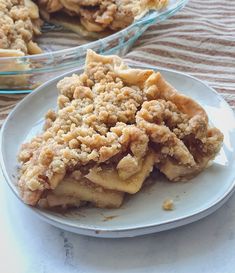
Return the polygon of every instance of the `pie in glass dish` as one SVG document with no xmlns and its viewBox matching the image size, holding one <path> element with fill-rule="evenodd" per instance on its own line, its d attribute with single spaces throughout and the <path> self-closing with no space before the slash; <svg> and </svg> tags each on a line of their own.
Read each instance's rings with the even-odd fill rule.
<svg viewBox="0 0 235 273">
<path fill-rule="evenodd" d="M 42 0 L 0 0 L 0 57 L 1 61 L 0 72 L 0 88 L 4 90 L 6 89 L 21 90 L 35 89 L 41 82 L 41 74 L 40 69 L 54 69 L 51 66 L 51 61 L 54 57 L 42 56 L 43 51 L 60 50 L 60 41 L 51 47 L 47 40 L 51 35 L 58 34 L 50 32 L 46 33 L 48 29 L 48 25 L 42 26 L 46 21 L 57 26 L 49 26 L 49 28 L 55 28 L 59 25 L 64 28 L 64 33 L 67 29 L 79 34 L 74 38 L 75 42 L 74 46 L 96 40 L 107 36 L 130 25 L 149 11 L 155 9 L 159 10 L 167 6 L 167 0 L 145 0 L 143 1 L 123 0 Z M 25 58 L 25 56 L 37 54 L 41 56 Z M 68 35 L 65 44 L 71 46 Z M 113 47 L 113 44 L 107 42 L 107 47 Z M 115 38 L 114 40 L 119 44 L 119 38 Z M 77 48 L 79 54 L 81 54 L 82 49 Z M 127 33 L 123 37 L 129 35 Z"/>
<path fill-rule="evenodd" d="M 197 102 L 174 89 L 163 77 L 160 73 L 155 71 L 130 68 L 117 56 L 101 56 L 88 49 L 84 73 L 79 75 L 74 74 L 59 81 L 57 85 L 59 92 L 57 103 L 58 111 L 49 110 L 45 117 L 44 131 L 27 143 L 23 144 L 19 153 L 20 169 L 18 184 L 22 199 L 27 204 L 49 208 L 54 207 L 77 207 L 91 204 L 96 207 L 118 208 L 123 203 L 125 195 L 132 195 L 141 190 L 147 177 L 151 175 L 152 169 L 157 169 L 171 181 L 181 181 L 191 179 L 206 168 L 219 151 L 223 140 L 223 135 L 220 130 L 209 125 L 207 114 Z"/>
<path fill-rule="evenodd" d="M 84 36 L 90 36 L 94 38 L 98 38 L 119 30 L 124 28 L 131 24 L 134 20 L 140 18 L 150 10 L 155 9 L 163 9 L 167 4 L 168 0 L 78 0 L 0 0 L 0 57 L 18 57 L 26 55 L 38 54 L 42 53 L 42 50 L 35 41 L 38 35 L 41 35 L 41 28 L 43 24 L 42 19 L 54 23 L 61 25 Z"/>
</svg>

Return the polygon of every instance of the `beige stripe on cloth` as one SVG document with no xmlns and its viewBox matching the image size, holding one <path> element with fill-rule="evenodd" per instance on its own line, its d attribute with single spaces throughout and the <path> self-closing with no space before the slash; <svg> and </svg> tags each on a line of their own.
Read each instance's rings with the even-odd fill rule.
<svg viewBox="0 0 235 273">
<path fill-rule="evenodd" d="M 186 7 L 174 16 L 167 20 L 150 28 L 146 32 L 137 42 L 130 52 L 124 58 L 130 62 L 155 65 L 159 67 L 174 69 L 178 71 L 185 72 L 197 77 L 203 80 L 218 91 L 228 102 L 235 110 L 235 12 L 235 1 L 227 0 L 190 0 Z M 22 99 L 25 95 L 0 95 L 0 122 L 1 124 L 9 112 L 18 101 Z"/>
<path fill-rule="evenodd" d="M 151 27 L 141 38 L 136 44 L 132 51 L 125 57 L 131 62 L 152 64 L 160 67 L 173 69 L 193 75 L 203 80 L 218 91 L 229 103 L 235 109 L 235 8 L 235 1 L 227 0 L 191 0 L 183 10 L 174 16 L 162 23 Z"/>
</svg>

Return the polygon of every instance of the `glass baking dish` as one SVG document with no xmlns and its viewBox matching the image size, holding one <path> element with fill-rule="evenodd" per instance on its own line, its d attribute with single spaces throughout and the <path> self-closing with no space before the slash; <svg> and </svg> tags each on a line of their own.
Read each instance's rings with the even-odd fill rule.
<svg viewBox="0 0 235 273">
<path fill-rule="evenodd" d="M 149 26 L 166 19 L 181 9 L 186 4 L 187 0 L 170 0 L 167 8 L 161 11 L 151 11 L 143 17 L 124 29 L 106 37 L 93 41 L 80 37 L 76 34 L 63 29 L 60 26 L 45 24 L 42 31 L 44 32 L 41 38 L 39 38 L 38 42 L 43 49 L 45 53 L 36 55 L 32 55 L 20 57 L 6 57 L 0 58 L 0 94 L 21 93 L 28 93 L 44 82 L 60 74 L 83 65 L 87 49 L 91 49 L 101 54 L 116 54 L 122 56 L 130 49 L 133 44 L 143 33 Z"/>
</svg>

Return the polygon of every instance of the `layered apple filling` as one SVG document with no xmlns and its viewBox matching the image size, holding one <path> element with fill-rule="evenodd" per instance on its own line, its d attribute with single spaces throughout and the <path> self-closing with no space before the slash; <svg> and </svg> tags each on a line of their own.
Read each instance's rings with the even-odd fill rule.
<svg viewBox="0 0 235 273">
<path fill-rule="evenodd" d="M 22 145 L 19 155 L 19 160 L 21 164 L 18 185 L 22 199 L 26 203 L 34 206 L 53 207 L 81 206 L 88 204 L 98 207 L 120 207 L 126 194 L 132 195 L 141 190 L 146 179 L 155 167 L 171 181 L 180 181 L 190 179 L 206 168 L 208 164 L 216 155 L 219 151 L 223 140 L 223 134 L 216 128 L 209 126 L 207 114 L 197 102 L 180 93 L 167 83 L 161 74 L 152 70 L 146 70 L 130 68 L 117 56 L 101 56 L 90 50 L 87 53 L 85 71 L 79 75 L 75 74 L 58 82 L 57 86 L 59 91 L 57 111 L 49 110 L 45 118 L 44 131 L 29 142 Z"/>
</svg>

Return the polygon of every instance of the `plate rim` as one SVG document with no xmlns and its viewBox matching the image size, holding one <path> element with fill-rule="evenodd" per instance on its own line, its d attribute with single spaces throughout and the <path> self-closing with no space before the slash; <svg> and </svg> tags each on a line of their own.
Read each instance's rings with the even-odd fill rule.
<svg viewBox="0 0 235 273">
<path fill-rule="evenodd" d="M 46 82 L 24 98 L 14 107 L 5 120 L 1 129 L 0 140 L 0 165 L 4 179 L 13 192 L 22 204 L 48 223 L 61 228 L 80 234 L 98 237 L 114 238 L 129 237 L 147 234 L 175 228 L 181 226 L 188 224 L 203 218 L 212 213 L 225 203 L 234 192 L 235 190 L 235 173 L 230 185 L 224 193 L 210 204 L 203 208 L 197 210 L 192 214 L 163 221 L 159 224 L 139 225 L 135 227 L 107 228 L 93 227 L 91 225 L 87 226 L 83 224 L 73 223 L 67 223 L 62 219 L 37 208 L 26 205 L 20 198 L 16 187 L 7 173 L 2 148 L 4 144 L 4 139 L 3 137 L 6 126 L 20 106 L 29 100 L 34 96 L 40 92 L 43 92 L 43 89 L 64 77 L 72 74 L 81 72 L 84 68 L 77 68 L 56 77 Z M 157 70 L 161 72 L 171 72 L 198 82 L 203 85 L 209 90 L 214 93 L 215 96 L 227 106 L 227 110 L 231 113 L 235 120 L 235 113 L 227 102 L 219 93 L 203 81 L 186 73 L 174 70 L 146 64 L 128 64 L 132 67 L 136 67 Z"/>
</svg>

